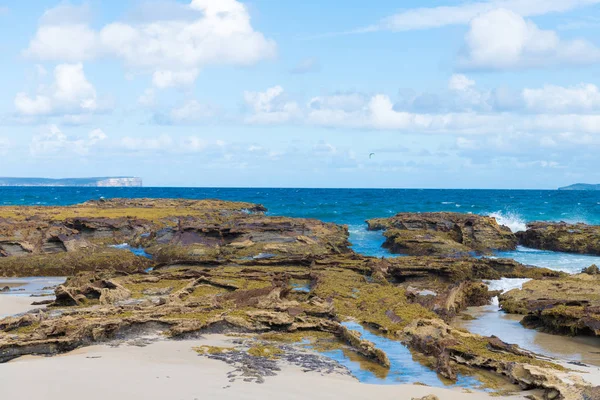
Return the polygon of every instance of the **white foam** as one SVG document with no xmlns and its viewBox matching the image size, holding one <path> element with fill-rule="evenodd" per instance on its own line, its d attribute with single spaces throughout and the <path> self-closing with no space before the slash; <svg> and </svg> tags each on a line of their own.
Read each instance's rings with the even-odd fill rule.
<svg viewBox="0 0 600 400">
<path fill-rule="evenodd" d="M 498 224 L 506 226 L 511 229 L 512 232 L 526 231 L 526 223 L 519 215 L 509 212 L 498 211 L 489 214 L 489 216 L 495 218 Z"/>
<path fill-rule="evenodd" d="M 532 279 L 507 278 L 502 278 L 499 280 L 495 280 L 485 281 L 490 291 L 500 291 L 502 294 L 514 289 L 522 289 L 523 285 Z M 492 304 L 499 306 L 499 302 L 497 297 L 492 298 Z"/>
<path fill-rule="evenodd" d="M 502 278 L 499 280 L 490 280 L 485 282 L 488 286 L 489 290 L 494 291 L 501 291 L 501 293 L 504 293 L 514 289 L 522 289 L 523 285 L 532 279 L 508 278 Z"/>
<path fill-rule="evenodd" d="M 129 249 L 130 247 L 128 243 L 123 243 L 121 244 L 108 246 L 117 249 Z"/>
</svg>

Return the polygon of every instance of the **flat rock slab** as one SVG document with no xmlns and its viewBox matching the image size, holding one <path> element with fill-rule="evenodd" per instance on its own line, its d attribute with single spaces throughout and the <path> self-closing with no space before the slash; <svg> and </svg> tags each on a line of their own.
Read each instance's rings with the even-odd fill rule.
<svg viewBox="0 0 600 400">
<path fill-rule="evenodd" d="M 573 335 L 590 335 L 600 336 L 600 275 L 582 274 L 555 279 L 535 280 L 525 283 L 522 289 L 515 289 L 500 296 L 500 303 L 503 309 L 510 313 L 526 315 L 522 322 L 526 327 L 539 328 L 552 332 Z"/>
</svg>

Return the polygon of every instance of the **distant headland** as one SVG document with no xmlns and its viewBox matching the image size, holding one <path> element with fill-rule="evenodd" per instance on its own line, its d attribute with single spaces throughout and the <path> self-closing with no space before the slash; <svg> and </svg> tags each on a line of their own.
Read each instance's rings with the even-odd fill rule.
<svg viewBox="0 0 600 400">
<path fill-rule="evenodd" d="M 577 183 L 579 184 L 575 184 L 568 186 L 559 188 L 558 190 L 565 191 L 573 190 L 591 191 L 595 191 L 600 190 L 600 184 L 589 184 Z"/>
<path fill-rule="evenodd" d="M 38 178 L 22 178 L 0 177 L 0 186 L 40 187 L 142 187 L 143 185 L 142 179 L 137 177 L 109 177 L 87 178 L 74 178 L 60 179 Z"/>
</svg>

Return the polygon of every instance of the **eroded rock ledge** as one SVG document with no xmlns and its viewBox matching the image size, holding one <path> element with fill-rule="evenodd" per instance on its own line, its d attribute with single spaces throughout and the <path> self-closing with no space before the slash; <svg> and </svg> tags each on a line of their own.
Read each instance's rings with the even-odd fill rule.
<svg viewBox="0 0 600 400">
<path fill-rule="evenodd" d="M 494 250 L 514 250 L 517 245 L 517 237 L 506 227 L 499 225 L 493 217 L 468 214 L 441 212 L 437 213 L 401 213 L 389 218 L 373 219 L 366 222 L 370 230 L 385 230 L 386 241 L 384 246 L 394 253 L 413 255 L 465 255 L 473 252 L 487 254 Z"/>
<path fill-rule="evenodd" d="M 500 296 L 500 304 L 505 311 L 511 313 L 525 315 L 522 324 L 531 328 L 539 328 L 548 332 L 571 335 L 589 335 L 600 336 L 600 275 L 583 273 L 578 275 L 566 276 L 556 279 L 534 280 L 524 284 L 521 290 L 515 289 Z"/>
<path fill-rule="evenodd" d="M 528 223 L 526 231 L 517 233 L 520 243 L 525 246 L 538 249 L 573 253 L 584 254 L 600 255 L 600 226 L 596 226 L 583 224 L 570 224 L 563 222 L 559 223 L 539 222 Z"/>
<path fill-rule="evenodd" d="M 0 207 L 0 276 L 67 276 L 79 271 L 92 271 L 101 266 L 123 272 L 132 273 L 149 268 L 150 261 L 106 247 L 126 243 L 134 247 L 144 247 L 154 257 L 157 264 L 190 263 L 220 263 L 251 258 L 301 260 L 313 255 L 349 253 L 348 228 L 315 220 L 264 216 L 264 206 L 248 203 L 225 202 L 213 200 L 196 201 L 186 200 L 117 199 L 108 201 L 90 202 L 70 207 Z"/>
</svg>

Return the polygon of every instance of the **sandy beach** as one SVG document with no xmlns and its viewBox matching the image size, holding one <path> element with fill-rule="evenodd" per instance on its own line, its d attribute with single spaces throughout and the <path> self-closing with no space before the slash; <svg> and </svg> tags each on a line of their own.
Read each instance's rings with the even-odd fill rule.
<svg viewBox="0 0 600 400">
<path fill-rule="evenodd" d="M 53 298 L 51 297 L 36 297 L 8 295 L 0 295 L 0 318 L 27 312 L 39 308 L 43 308 L 43 306 L 35 306 L 31 304 L 34 302 L 39 302 L 45 300 Z"/>
<path fill-rule="evenodd" d="M 229 382 L 227 374 L 233 368 L 223 362 L 206 358 L 193 351 L 193 347 L 204 345 L 226 345 L 232 338 L 220 335 L 208 335 L 200 340 L 188 341 L 162 341 L 143 347 L 123 345 L 119 347 L 97 346 L 86 348 L 64 355 L 50 358 L 34 357 L 24 357 L 0 366 L 0 377 L 3 396 L 16 400 L 36 398 L 70 400 L 85 398 L 89 400 L 162 399 L 177 399 L 186 400 L 219 398 L 223 400 L 269 398 L 303 399 L 310 398 L 316 400 L 337 398 L 352 399 L 376 398 L 383 400 L 409 399 L 434 394 L 442 400 L 462 399 L 467 400 L 487 400 L 493 398 L 485 393 L 466 393 L 460 390 L 452 390 L 413 385 L 394 385 L 386 386 L 361 384 L 351 377 L 338 374 L 324 375 L 303 371 L 297 367 L 283 365 L 280 373 L 274 377 L 267 377 L 265 383 Z"/>
</svg>

